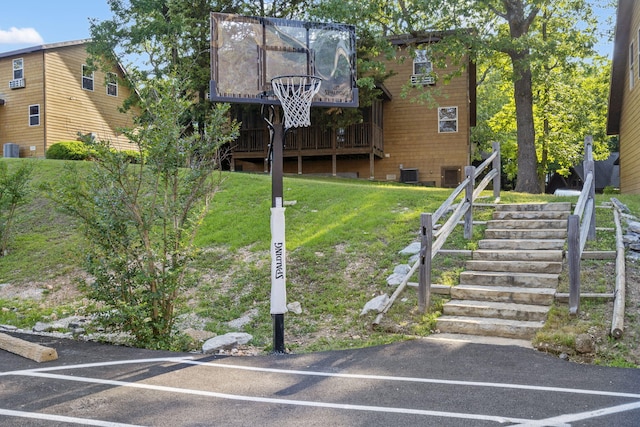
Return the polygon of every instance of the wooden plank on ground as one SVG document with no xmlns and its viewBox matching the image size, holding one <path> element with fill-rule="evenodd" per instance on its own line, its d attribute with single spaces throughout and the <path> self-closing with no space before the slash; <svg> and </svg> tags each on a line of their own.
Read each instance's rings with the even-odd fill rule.
<svg viewBox="0 0 640 427">
<path fill-rule="evenodd" d="M 56 360 L 58 357 L 55 349 L 43 346 L 20 339 L 6 334 L 0 333 L 0 349 L 2 349 L 29 359 L 40 362 Z"/>
</svg>

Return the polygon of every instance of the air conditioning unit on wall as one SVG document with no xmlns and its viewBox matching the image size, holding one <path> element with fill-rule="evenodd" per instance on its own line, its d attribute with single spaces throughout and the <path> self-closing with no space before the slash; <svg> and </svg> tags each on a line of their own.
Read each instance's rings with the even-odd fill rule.
<svg viewBox="0 0 640 427">
<path fill-rule="evenodd" d="M 18 158 L 19 156 L 19 145 L 14 143 L 5 143 L 3 146 L 3 157 L 8 158 Z"/>
<path fill-rule="evenodd" d="M 410 168 L 406 169 L 401 169 L 401 173 L 400 180 L 403 183 L 417 183 L 419 182 L 419 178 L 418 169 L 416 168 Z"/>
<path fill-rule="evenodd" d="M 15 79 L 10 81 L 9 84 L 10 89 L 14 89 L 23 88 L 25 87 L 25 79 L 23 78 L 19 79 Z"/>
</svg>

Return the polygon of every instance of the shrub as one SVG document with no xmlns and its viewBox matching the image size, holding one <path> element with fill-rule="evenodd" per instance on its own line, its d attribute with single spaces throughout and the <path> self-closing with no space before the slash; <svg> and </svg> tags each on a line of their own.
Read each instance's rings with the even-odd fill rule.
<svg viewBox="0 0 640 427">
<path fill-rule="evenodd" d="M 61 141 L 50 146 L 46 152 L 46 158 L 49 159 L 72 160 L 85 160 L 90 157 L 90 151 L 86 144 L 80 141 Z"/>
</svg>

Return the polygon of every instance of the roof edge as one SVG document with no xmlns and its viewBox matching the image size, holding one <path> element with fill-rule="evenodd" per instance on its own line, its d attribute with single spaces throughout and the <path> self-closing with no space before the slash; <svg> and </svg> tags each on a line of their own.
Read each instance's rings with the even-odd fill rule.
<svg viewBox="0 0 640 427">
<path fill-rule="evenodd" d="M 67 41 L 61 42 L 51 43 L 33 46 L 16 50 L 5 52 L 0 52 L 0 58 L 4 58 L 8 57 L 32 53 L 40 51 L 73 46 L 85 44 L 89 43 L 92 39 L 82 39 L 80 40 Z"/>
</svg>

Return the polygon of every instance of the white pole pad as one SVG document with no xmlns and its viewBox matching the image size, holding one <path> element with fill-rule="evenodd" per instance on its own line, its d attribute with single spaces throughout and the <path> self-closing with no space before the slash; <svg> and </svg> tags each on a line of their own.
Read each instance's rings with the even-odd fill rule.
<svg viewBox="0 0 640 427">
<path fill-rule="evenodd" d="M 281 207 L 271 207 L 271 214 L 271 305 L 270 314 L 283 314 L 287 312 L 286 301 L 286 261 L 285 238 L 285 208 Z"/>
</svg>

